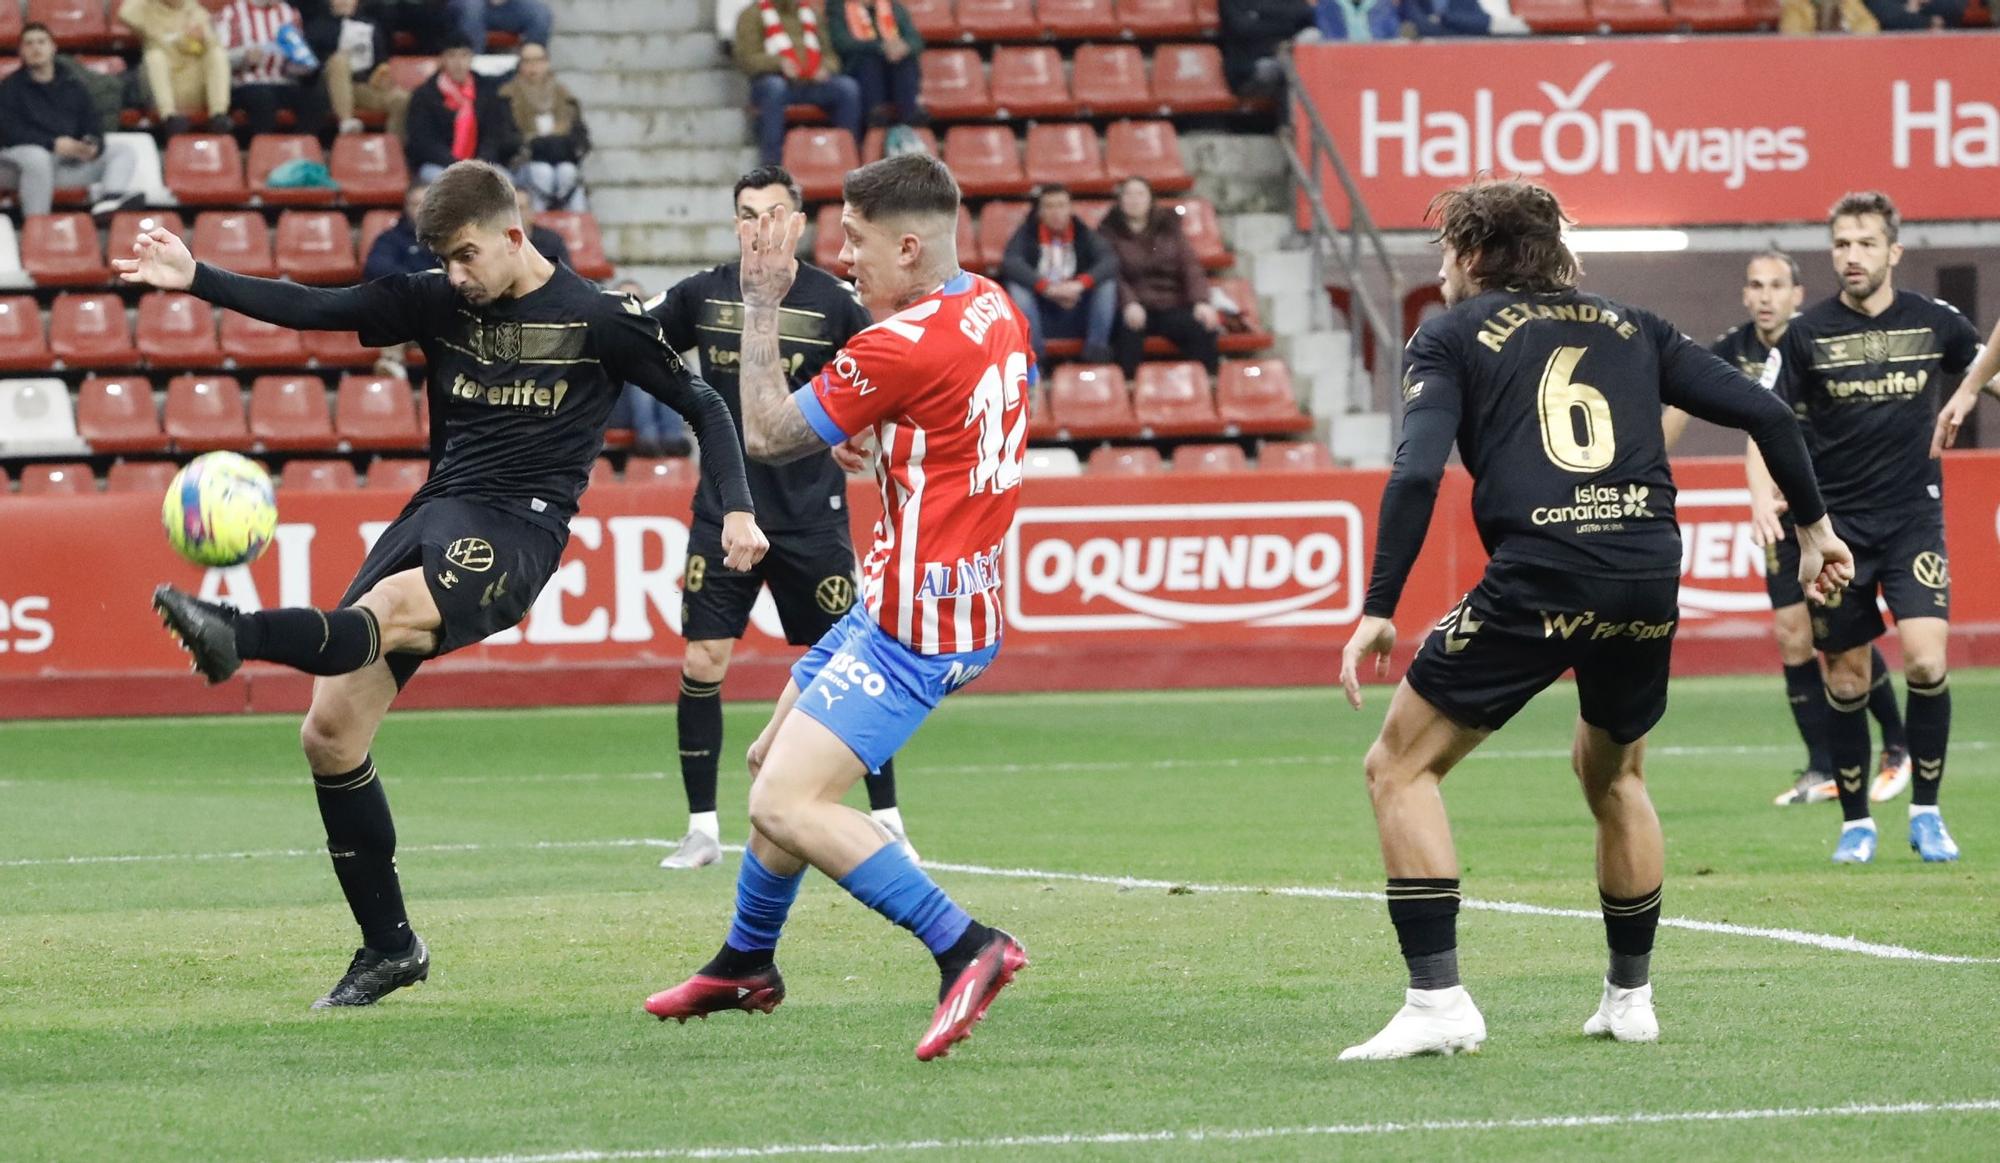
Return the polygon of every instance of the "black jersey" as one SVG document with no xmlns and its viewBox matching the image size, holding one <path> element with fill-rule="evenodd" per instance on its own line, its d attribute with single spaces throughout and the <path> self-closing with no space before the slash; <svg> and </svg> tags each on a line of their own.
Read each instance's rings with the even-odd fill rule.
<svg viewBox="0 0 2000 1163">
<path fill-rule="evenodd" d="M 321 289 L 235 275 L 201 264 L 191 289 L 198 297 L 259 319 L 302 329 L 355 330 L 370 347 L 416 341 L 425 353 L 429 375 L 432 470 L 411 503 L 446 497 L 477 499 L 520 508 L 527 517 L 559 532 L 565 531 L 600 451 L 605 424 L 624 384 L 632 381 L 681 412 L 699 432 L 719 434 L 734 427 L 723 403 L 664 343 L 659 326 L 630 295 L 603 291 L 560 264 L 546 284 L 521 298 L 504 298 L 476 309 L 453 290 L 442 271 L 392 276 L 351 288 Z M 731 433 L 724 450 L 703 457 L 705 487 L 720 487 L 730 510 L 751 510 L 738 439 Z"/>
<path fill-rule="evenodd" d="M 1972 325 L 1951 305 L 1910 291 L 1899 291 L 1885 310 L 1873 318 L 1856 311 L 1840 295 L 1818 303 L 1794 318 L 1767 363 L 1763 382 L 1779 394 L 1806 426 L 1808 441 L 1829 509 L 1839 514 L 1917 510 L 1935 512 L 1941 508 L 1941 465 L 1927 453 L 1941 400 L 1976 359 L 1981 338 Z"/>
<path fill-rule="evenodd" d="M 1720 335 L 1709 347 L 1710 352 L 1736 368 L 1749 379 L 1760 381 L 1771 348 L 1763 342 L 1753 322 L 1745 322 Z"/>
<path fill-rule="evenodd" d="M 704 377 L 722 396 L 741 431 L 740 349 L 744 318 L 740 286 L 740 263 L 730 262 L 689 277 L 647 305 L 661 324 L 668 343 L 678 350 L 696 349 Z M 798 386 L 816 374 L 852 336 L 873 323 L 847 284 L 820 268 L 801 263 L 795 282 L 779 308 L 780 353 L 788 381 Z M 845 477 L 829 453 L 818 452 L 781 465 L 749 461 L 747 472 L 762 528 L 769 533 L 816 529 L 847 522 Z M 713 486 L 704 480 L 694 499 L 695 517 L 713 523 L 721 512 Z"/>
<path fill-rule="evenodd" d="M 1766 392 L 1656 316 L 1590 294 L 1569 291 L 1543 294 L 1483 292 L 1424 324 L 1409 344 L 1403 392 L 1406 406 L 1404 437 L 1384 500 L 1367 614 L 1390 616 L 1421 544 L 1439 477 L 1453 441 L 1473 479 L 1474 520 L 1492 560 L 1542 566 L 1593 577 L 1651 579 L 1678 577 L 1681 554 L 1675 498 L 1659 417 L 1663 402 L 1710 421 L 1752 431 L 1774 459 L 1772 469 L 1802 521 L 1816 521 L 1818 502 L 1802 441 L 1786 410 Z"/>
</svg>

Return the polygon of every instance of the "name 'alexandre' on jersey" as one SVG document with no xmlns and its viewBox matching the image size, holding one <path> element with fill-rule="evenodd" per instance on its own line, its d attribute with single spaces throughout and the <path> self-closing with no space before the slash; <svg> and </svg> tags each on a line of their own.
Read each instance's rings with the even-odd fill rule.
<svg viewBox="0 0 2000 1163">
<path fill-rule="evenodd" d="M 1511 336 L 1523 326 L 1538 319 L 1603 324 L 1613 329 L 1621 339 L 1631 339 L 1636 332 L 1636 325 L 1612 312 L 1590 303 L 1536 303 L 1520 302 L 1501 307 L 1481 323 L 1477 336 L 1478 342 L 1494 352 L 1499 352 Z"/>
</svg>

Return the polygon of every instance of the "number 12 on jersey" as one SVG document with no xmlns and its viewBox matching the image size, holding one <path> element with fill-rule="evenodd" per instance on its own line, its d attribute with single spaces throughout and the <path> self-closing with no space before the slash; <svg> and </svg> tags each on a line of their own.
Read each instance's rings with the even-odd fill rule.
<svg viewBox="0 0 2000 1163">
<path fill-rule="evenodd" d="M 1021 404 L 1028 374 L 1027 354 L 1015 351 L 1007 356 L 1003 367 L 990 364 L 972 393 L 966 425 L 979 424 L 977 461 L 970 473 L 969 494 L 976 496 L 989 491 L 997 494 L 1018 487 L 1021 481 L 1021 447 L 1024 441 L 1029 417 L 1023 408 L 1011 429 L 1003 432 L 1006 413 Z"/>
</svg>

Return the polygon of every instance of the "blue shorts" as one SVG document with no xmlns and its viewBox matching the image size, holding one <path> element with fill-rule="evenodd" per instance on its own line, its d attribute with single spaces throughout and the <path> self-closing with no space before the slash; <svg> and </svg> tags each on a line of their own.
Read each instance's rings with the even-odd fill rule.
<svg viewBox="0 0 2000 1163">
<path fill-rule="evenodd" d="M 993 662 L 1000 644 L 975 652 L 920 655 L 881 628 L 868 612 L 865 603 L 858 602 L 792 668 L 792 678 L 801 693 L 795 707 L 831 730 L 857 755 L 872 774 L 901 749 L 943 697 L 970 683 Z"/>
</svg>

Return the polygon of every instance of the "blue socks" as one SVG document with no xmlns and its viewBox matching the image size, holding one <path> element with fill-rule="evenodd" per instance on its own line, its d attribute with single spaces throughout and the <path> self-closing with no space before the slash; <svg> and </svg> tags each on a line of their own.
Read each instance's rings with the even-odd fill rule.
<svg viewBox="0 0 2000 1163">
<path fill-rule="evenodd" d="M 780 877 L 767 870 L 752 853 L 745 850 L 740 868 L 735 911 L 726 940 L 727 948 L 748 953 L 768 953 L 775 949 L 783 926 L 804 878 L 804 869 L 790 876 Z"/>
<path fill-rule="evenodd" d="M 868 907 L 915 934 L 935 956 L 950 951 L 972 924 L 972 919 L 908 857 L 900 845 L 892 843 L 885 846 L 839 881 L 840 886 Z M 730 943 L 737 941 L 733 928 Z M 776 940 L 774 927 L 771 940 Z"/>
</svg>

